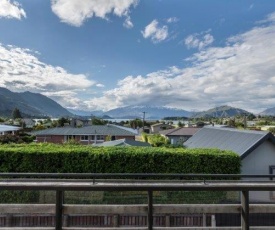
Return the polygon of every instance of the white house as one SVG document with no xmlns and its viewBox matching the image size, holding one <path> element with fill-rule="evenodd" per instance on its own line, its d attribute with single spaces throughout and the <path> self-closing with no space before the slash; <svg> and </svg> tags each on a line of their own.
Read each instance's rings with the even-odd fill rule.
<svg viewBox="0 0 275 230">
<path fill-rule="evenodd" d="M 6 125 L 0 125 L 0 135 L 5 135 L 9 134 L 13 135 L 21 129 L 21 127 Z"/>
<path fill-rule="evenodd" d="M 217 148 L 225 150 L 230 150 L 240 155 L 242 164 L 241 173 L 245 175 L 246 174 L 258 174 L 260 175 L 275 174 L 275 138 L 272 133 L 261 131 L 241 130 L 228 128 L 224 128 L 204 127 L 184 143 L 185 146 L 189 148 Z M 252 201 L 267 201 L 265 202 L 275 201 L 275 191 L 271 193 L 269 192 L 250 192 L 250 197 Z"/>
</svg>

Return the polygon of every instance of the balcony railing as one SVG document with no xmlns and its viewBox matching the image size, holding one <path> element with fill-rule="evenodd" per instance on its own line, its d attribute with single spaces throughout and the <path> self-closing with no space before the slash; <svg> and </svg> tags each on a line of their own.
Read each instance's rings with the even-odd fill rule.
<svg viewBox="0 0 275 230">
<path fill-rule="evenodd" d="M 0 190 L 42 190 L 55 191 L 55 204 L 0 204 L 0 213 L 7 214 L 6 219 L 7 226 L 0 229 L 6 230 L 16 229 L 20 230 L 31 229 L 54 229 L 59 230 L 63 229 L 67 230 L 72 229 L 76 230 L 97 229 L 105 230 L 110 229 L 147 229 L 152 230 L 175 229 L 240 229 L 244 230 L 253 229 L 275 229 L 275 227 L 261 226 L 250 226 L 249 217 L 251 213 L 275 213 L 275 205 L 266 203 L 262 204 L 250 204 L 249 195 L 250 191 L 275 191 L 275 184 L 273 180 L 274 175 L 237 175 L 211 174 L 62 174 L 0 173 Z M 154 204 L 153 192 L 159 191 L 236 191 L 241 193 L 241 204 Z M 64 191 L 142 191 L 147 193 L 147 204 L 122 205 L 118 204 L 114 205 L 91 205 L 69 204 L 64 203 Z M 112 227 L 78 227 L 68 227 L 67 216 L 77 214 L 81 215 L 94 214 L 112 214 Z M 55 217 L 54 227 L 41 227 L 37 228 L 23 227 L 16 228 L 8 227 L 12 225 L 12 215 L 22 214 L 51 215 Z M 206 226 L 206 215 L 214 213 L 239 213 L 241 217 L 241 227 L 224 227 Z M 171 215 L 176 213 L 187 214 L 202 214 L 203 227 L 173 227 L 169 226 Z M 147 215 L 145 227 L 119 227 L 118 216 L 126 213 L 129 214 L 138 214 Z M 154 215 L 166 215 L 166 227 L 154 226 Z M 215 222 L 213 215 L 210 221 Z"/>
</svg>

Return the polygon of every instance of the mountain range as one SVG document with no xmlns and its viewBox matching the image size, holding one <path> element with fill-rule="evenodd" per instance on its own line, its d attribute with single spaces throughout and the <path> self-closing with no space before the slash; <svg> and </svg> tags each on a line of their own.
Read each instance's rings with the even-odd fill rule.
<svg viewBox="0 0 275 230">
<path fill-rule="evenodd" d="M 9 117 L 14 109 L 18 108 L 20 112 L 23 117 L 53 117 L 70 116 L 74 116 L 69 111 L 53 100 L 41 94 L 37 93 L 25 92 L 21 93 L 13 92 L 5 88 L 0 87 L 0 115 Z"/>
<path fill-rule="evenodd" d="M 104 118 L 109 117 L 117 119 L 133 119 L 137 118 L 154 119 L 162 119 L 165 117 L 196 117 L 194 118 L 203 117 L 228 117 L 237 115 L 250 114 L 251 113 L 242 109 L 226 106 L 221 106 L 201 112 L 192 112 L 181 109 L 170 108 L 166 107 L 146 106 L 129 106 L 113 109 L 105 112 L 101 111 L 87 111 L 66 109 L 53 100 L 39 93 L 25 92 L 20 93 L 14 92 L 0 86 L 0 116 L 9 117 L 14 109 L 15 108 L 19 109 L 23 117 L 71 117 L 78 116 L 89 117 L 95 116 Z M 275 108 L 270 108 L 259 114 L 263 115 L 275 115 Z"/>
</svg>

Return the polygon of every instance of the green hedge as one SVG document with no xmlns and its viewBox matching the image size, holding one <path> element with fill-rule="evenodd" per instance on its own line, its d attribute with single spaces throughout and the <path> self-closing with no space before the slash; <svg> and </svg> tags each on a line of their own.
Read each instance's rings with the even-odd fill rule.
<svg viewBox="0 0 275 230">
<path fill-rule="evenodd" d="M 198 173 L 221 174 L 239 174 L 241 164 L 240 157 L 234 152 L 215 149 L 192 149 L 170 148 L 132 147 L 99 147 L 99 148 L 74 145 L 33 144 L 31 145 L 17 144 L 12 145 L 0 145 L 0 172 L 62 173 Z"/>
<path fill-rule="evenodd" d="M 196 173 L 219 174 L 240 174 L 240 156 L 232 152 L 215 149 L 191 149 L 175 148 L 113 147 L 102 147 L 98 148 L 76 145 L 30 144 L 32 145 L 20 144 L 11 144 L 9 145 L 0 145 L 0 172 L 18 172 L 41 173 Z M 163 191 L 160 195 L 154 198 L 156 203 L 173 203 L 177 202 L 184 203 L 204 202 L 213 203 L 219 202 L 227 197 L 225 192 L 217 192 L 213 197 L 213 192 L 175 192 L 171 193 Z M 65 200 L 70 203 L 104 203 L 108 204 L 113 203 L 141 203 L 148 198 L 139 195 L 123 194 L 118 194 L 110 192 L 102 192 L 99 197 L 94 198 L 92 193 L 77 199 L 71 195 Z M 29 191 L 0 191 L 0 203 L 26 203 L 49 202 L 51 199 L 49 192 Z M 45 196 L 48 198 L 44 201 L 40 198 Z M 129 197 L 128 201 L 125 197 Z"/>
</svg>

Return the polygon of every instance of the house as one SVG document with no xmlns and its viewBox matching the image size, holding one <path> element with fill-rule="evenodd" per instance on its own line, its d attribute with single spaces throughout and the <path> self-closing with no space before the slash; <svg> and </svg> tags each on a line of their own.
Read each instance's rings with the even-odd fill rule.
<svg viewBox="0 0 275 230">
<path fill-rule="evenodd" d="M 24 125 L 23 124 L 24 128 L 33 128 L 34 127 L 36 123 L 33 119 L 28 118 L 24 118 L 21 120 Z"/>
<path fill-rule="evenodd" d="M 175 127 L 169 124 L 159 123 L 156 124 L 152 125 L 151 126 L 151 132 L 152 134 L 156 134 L 163 130 L 165 130 L 174 128 Z"/>
<path fill-rule="evenodd" d="M 260 131 L 244 130 L 233 129 L 229 128 L 223 128 L 205 127 L 200 130 L 183 144 L 188 148 L 217 148 L 225 150 L 231 150 L 240 155 L 242 164 L 241 173 L 245 175 L 246 174 L 256 174 L 260 175 L 275 174 L 275 137 L 269 132 Z M 250 192 L 250 196 L 251 200 L 256 201 L 262 201 L 266 202 L 275 201 L 275 193 L 263 192 Z"/>
<path fill-rule="evenodd" d="M 73 127 L 80 127 L 84 126 L 91 125 L 91 121 L 86 119 L 85 121 L 85 119 L 73 118 L 72 120 L 71 118 L 70 125 Z"/>
<path fill-rule="evenodd" d="M 15 135 L 20 129 L 21 131 L 21 127 L 6 125 L 0 125 L 0 135 L 8 135 L 6 134 Z"/>
<path fill-rule="evenodd" d="M 135 140 L 135 135 L 136 133 L 119 126 L 113 125 L 94 125 L 90 126 L 79 127 L 79 128 L 70 126 L 53 128 L 37 131 L 32 131 L 32 135 L 36 136 L 36 141 L 39 142 L 62 143 L 66 142 L 72 139 L 83 144 L 88 144 L 101 143 L 105 141 L 109 138 L 112 140 L 123 139 L 123 138 L 128 139 Z"/>
<path fill-rule="evenodd" d="M 148 143 L 146 142 L 137 141 L 129 139 L 118 139 L 120 140 L 108 141 L 101 143 L 95 144 L 92 146 L 98 146 L 98 147 L 102 146 L 102 147 L 119 146 L 124 146 L 124 147 L 128 146 L 145 147 L 149 147 L 152 146 Z"/>
<path fill-rule="evenodd" d="M 168 138 L 169 139 L 171 144 L 174 145 L 181 145 L 196 133 L 201 128 L 189 127 L 182 127 L 180 128 L 171 129 L 160 131 L 159 133 L 164 136 Z"/>
</svg>

